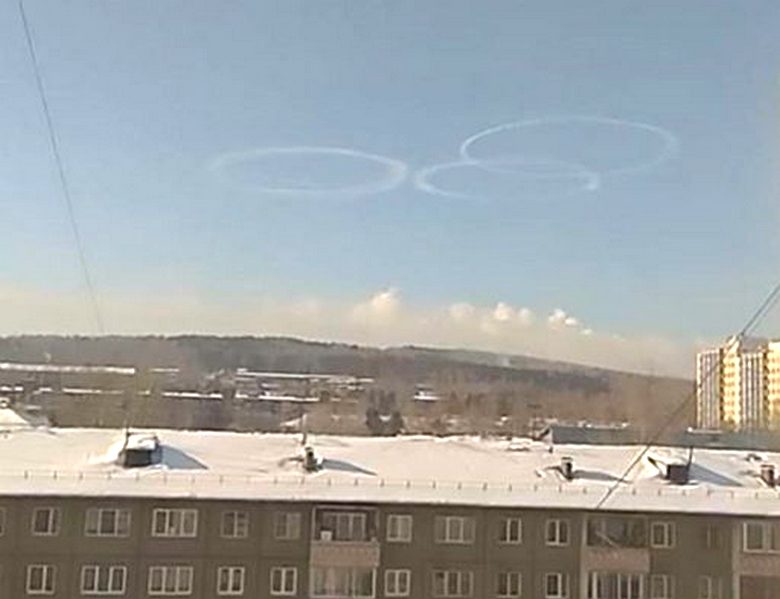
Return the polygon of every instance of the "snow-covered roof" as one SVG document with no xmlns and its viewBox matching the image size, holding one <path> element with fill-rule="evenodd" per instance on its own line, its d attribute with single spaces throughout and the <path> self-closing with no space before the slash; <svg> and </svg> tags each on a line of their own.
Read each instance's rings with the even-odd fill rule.
<svg viewBox="0 0 780 599">
<path fill-rule="evenodd" d="M 46 364 L 31 364 L 12 362 L 0 362 L 0 371 L 43 373 L 78 374 L 111 374 L 129 376 L 135 375 L 136 371 L 134 367 L 111 366 L 63 365 L 44 363 Z"/>
<path fill-rule="evenodd" d="M 313 447 L 322 468 L 306 474 L 301 467 L 301 435 L 167 430 L 155 431 L 163 449 L 159 465 L 127 469 L 116 464 L 117 452 L 123 447 L 124 431 L 111 429 L 41 428 L 0 433 L 0 494 L 26 494 L 276 500 L 422 503 L 551 508 L 594 509 L 607 489 L 614 484 L 639 449 L 635 446 L 556 446 L 552 454 L 544 443 L 516 439 L 512 441 L 471 437 L 402 436 L 393 438 L 308 435 L 307 444 Z M 744 451 L 696 450 L 689 484 L 678 486 L 665 481 L 657 465 L 687 460 L 687 450 L 663 448 L 653 450 L 618 489 L 603 507 L 610 510 L 739 514 L 780 516 L 780 496 L 758 477 L 762 462 L 780 464 L 780 454 L 753 454 Z M 557 467 L 563 457 L 573 458 L 574 480 L 566 481 Z"/>
</svg>

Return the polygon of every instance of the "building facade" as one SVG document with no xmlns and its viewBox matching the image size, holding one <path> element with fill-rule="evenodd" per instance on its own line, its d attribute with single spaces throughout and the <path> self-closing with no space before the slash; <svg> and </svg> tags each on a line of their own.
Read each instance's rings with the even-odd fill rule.
<svg viewBox="0 0 780 599">
<path fill-rule="evenodd" d="M 627 513 L 418 505 L 164 500 L 153 499 L 36 497 L 1 500 L 4 523 L 0 543 L 0 597 L 48 596 L 60 599 L 95 596 L 216 598 L 221 597 L 361 598 L 406 597 L 413 599 L 445 598 L 630 599 L 774 599 L 780 596 L 780 519 L 668 513 Z"/>
<path fill-rule="evenodd" d="M 722 428 L 741 431 L 755 431 L 780 428 L 780 342 L 753 338 L 730 338 L 721 347 L 705 349 L 697 354 L 696 361 L 697 428 L 715 430 Z"/>
</svg>

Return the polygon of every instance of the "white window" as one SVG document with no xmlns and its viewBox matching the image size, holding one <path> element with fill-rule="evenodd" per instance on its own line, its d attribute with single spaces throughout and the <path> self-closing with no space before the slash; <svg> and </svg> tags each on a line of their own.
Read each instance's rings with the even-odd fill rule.
<svg viewBox="0 0 780 599">
<path fill-rule="evenodd" d="M 274 537 L 278 540 L 296 540 L 300 538 L 301 528 L 301 514 L 297 512 L 276 512 L 274 515 Z"/>
<path fill-rule="evenodd" d="M 437 570 L 433 572 L 433 595 L 436 597 L 471 597 L 473 590 L 473 575 L 471 571 L 465 570 Z"/>
<path fill-rule="evenodd" d="M 192 594 L 193 584 L 193 567 L 177 565 L 175 566 L 150 566 L 148 576 L 148 594 L 154 596 L 186 596 Z"/>
<path fill-rule="evenodd" d="M 743 547 L 745 552 L 764 553 L 773 553 L 780 552 L 780 525 L 769 522 L 761 521 L 743 522 Z"/>
<path fill-rule="evenodd" d="M 125 537 L 129 535 L 130 529 L 130 511 L 126 509 L 102 508 L 89 508 L 86 510 L 85 527 L 85 535 L 90 536 L 113 537 Z"/>
<path fill-rule="evenodd" d="M 698 583 L 698 599 L 721 599 L 722 593 L 722 583 L 720 579 L 712 576 L 700 576 Z"/>
<path fill-rule="evenodd" d="M 475 522 L 474 518 L 457 516 L 437 516 L 434 523 L 435 533 L 435 542 L 440 543 L 468 544 L 473 543 L 475 534 Z"/>
<path fill-rule="evenodd" d="M 643 584 L 643 575 L 639 573 L 605 572 L 589 572 L 587 594 L 588 599 L 644 599 Z"/>
<path fill-rule="evenodd" d="M 178 508 L 168 509 L 157 508 L 153 512 L 152 536 L 157 537 L 184 537 L 189 538 L 196 537 L 197 533 L 197 516 L 198 514 L 196 509 L 182 509 Z"/>
<path fill-rule="evenodd" d="M 650 577 L 650 590 L 649 599 L 673 599 L 674 595 L 674 580 L 672 576 L 667 574 L 652 574 Z"/>
<path fill-rule="evenodd" d="M 5 508 L 0 508 L 0 536 L 1 536 L 5 534 L 6 524 L 6 512 Z"/>
<path fill-rule="evenodd" d="M 546 521 L 545 536 L 545 541 L 548 546 L 564 546 L 568 545 L 570 536 L 569 531 L 569 521 L 564 519 L 549 519 Z"/>
<path fill-rule="evenodd" d="M 244 538 L 248 537 L 249 529 L 249 514 L 244 511 L 223 511 L 221 517 L 220 535 L 224 538 Z"/>
<path fill-rule="evenodd" d="M 55 591 L 55 586 L 56 570 L 55 566 L 46 564 L 35 564 L 27 566 L 26 577 L 26 591 L 28 595 L 53 595 Z"/>
<path fill-rule="evenodd" d="M 84 565 L 81 570 L 81 595 L 123 595 L 125 592 L 127 570 L 125 566 L 108 565 Z"/>
<path fill-rule="evenodd" d="M 522 580 L 520 572 L 499 572 L 497 578 L 496 596 L 500 598 L 517 598 L 521 597 L 522 591 Z"/>
<path fill-rule="evenodd" d="M 569 594 L 569 579 L 568 574 L 556 572 L 557 573 L 546 573 L 544 580 L 544 595 L 545 599 L 566 599 Z"/>
<path fill-rule="evenodd" d="M 240 566 L 220 566 L 217 571 L 217 594 L 220 596 L 238 596 L 243 595 L 244 591 L 245 572 L 245 568 Z"/>
<path fill-rule="evenodd" d="M 321 521 L 320 532 L 322 541 L 326 539 L 336 541 L 363 541 L 367 539 L 367 514 L 363 512 L 333 511 L 323 511 L 321 514 Z"/>
<path fill-rule="evenodd" d="M 672 548 L 675 544 L 675 526 L 673 522 L 652 522 L 650 530 L 650 543 L 652 548 Z"/>
<path fill-rule="evenodd" d="M 314 567 L 311 571 L 311 596 L 319 598 L 372 598 L 375 594 L 375 570 L 370 568 L 352 567 Z"/>
<path fill-rule="evenodd" d="M 520 544 L 522 541 L 522 519 L 515 517 L 508 518 L 504 518 L 501 522 L 499 532 L 499 543 L 504 544 Z"/>
<path fill-rule="evenodd" d="M 412 542 L 413 519 L 411 515 L 391 514 L 387 516 L 386 536 L 388 542 Z"/>
<path fill-rule="evenodd" d="M 274 596 L 293 596 L 297 594 L 297 581 L 298 571 L 296 567 L 274 567 L 271 571 L 271 586 L 270 593 Z"/>
<path fill-rule="evenodd" d="M 33 510 L 32 521 L 32 534 L 38 536 L 53 536 L 59 534 L 60 512 L 59 508 L 47 507 L 40 507 Z"/>
<path fill-rule="evenodd" d="M 405 597 L 410 595 L 411 585 L 411 571 L 408 569 L 385 569 L 384 588 L 385 597 Z"/>
</svg>

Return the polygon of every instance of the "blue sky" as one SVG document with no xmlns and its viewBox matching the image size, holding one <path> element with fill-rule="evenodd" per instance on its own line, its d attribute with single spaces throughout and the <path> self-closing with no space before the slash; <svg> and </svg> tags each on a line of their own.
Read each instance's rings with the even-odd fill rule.
<svg viewBox="0 0 780 599">
<path fill-rule="evenodd" d="M 223 2 L 150 1 L 117 2 L 25 0 L 90 264 L 101 300 L 139 298 L 189 297 L 215 314 L 247 299 L 279 305 L 308 300 L 346 307 L 389 289 L 414 314 L 428 314 L 460 302 L 487 309 L 503 302 L 545 317 L 559 307 L 594 329 L 624 336 L 655 336 L 683 343 L 726 335 L 740 325 L 777 277 L 780 8 L 776 1 L 602 2 L 435 1 Z M 62 331 L 85 317 L 61 310 L 81 292 L 82 282 L 46 139 L 16 2 L 0 5 L 0 197 L 4 205 L 2 285 L 11 295 L 39 298 L 2 322 L 5 333 L 38 326 L 28 306 L 54 313 L 45 326 Z M 470 136 L 493 126 L 521 122 L 529 123 L 480 140 L 473 148 L 491 163 L 457 164 L 430 177 L 446 194 L 429 193 L 414 184 L 422 168 L 462 161 L 458 147 Z M 671 137 L 676 147 L 650 168 L 614 174 L 621 165 L 654 161 Z M 247 333 L 284 332 L 249 319 Z M 107 330 L 128 330 L 107 308 Z M 154 329 L 159 320 L 137 317 L 137 329 Z M 184 320 L 179 328 L 198 329 L 197 320 Z M 447 341 L 481 345 L 468 336 Z M 359 340 L 386 342 L 363 331 Z M 314 328 L 309 335 L 338 334 Z M 237 320 L 225 332 L 241 330 Z"/>
</svg>

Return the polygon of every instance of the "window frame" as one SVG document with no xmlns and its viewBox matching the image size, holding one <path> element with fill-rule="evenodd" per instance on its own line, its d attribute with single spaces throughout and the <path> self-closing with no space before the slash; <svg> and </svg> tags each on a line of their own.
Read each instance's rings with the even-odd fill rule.
<svg viewBox="0 0 780 599">
<path fill-rule="evenodd" d="M 387 515 L 386 522 L 386 541 L 389 543 L 411 543 L 413 539 L 413 516 L 410 514 L 401 514 L 393 513 Z M 405 530 L 408 532 L 408 536 L 391 536 L 391 533 L 394 529 L 397 532 Z M 395 521 L 398 523 L 394 526 L 391 526 L 391 521 Z M 400 524 L 406 521 L 406 525 Z"/>
<path fill-rule="evenodd" d="M 105 538 L 126 538 L 130 536 L 132 521 L 131 510 L 127 508 L 105 507 L 96 507 L 89 507 L 85 510 L 84 535 L 88 537 Z M 103 518 L 103 513 L 115 511 L 114 520 L 115 533 L 107 533 L 100 530 Z M 90 514 L 95 514 L 97 528 L 94 532 L 90 531 Z M 125 525 L 126 529 L 123 533 L 120 529 L 120 524 L 123 514 L 126 519 Z"/>
<path fill-rule="evenodd" d="M 516 599 L 522 597 L 522 591 L 523 587 L 522 582 L 522 572 L 514 570 L 516 571 L 498 571 L 496 577 L 496 591 L 495 596 L 500 599 Z M 506 582 L 507 592 L 501 593 L 501 577 L 506 577 Z M 510 581 L 512 577 L 516 578 L 515 583 L 517 590 L 516 594 L 511 592 L 512 586 L 513 586 Z"/>
<path fill-rule="evenodd" d="M 298 568 L 295 566 L 275 566 L 270 569 L 269 584 L 269 592 L 271 596 L 295 596 L 298 592 Z M 282 588 L 278 590 L 274 588 L 275 579 L 275 574 L 278 574 L 282 583 Z M 291 573 L 292 575 L 292 590 L 286 590 L 287 575 Z"/>
<path fill-rule="evenodd" d="M 194 586 L 194 567 L 190 565 L 178 564 L 156 564 L 148 566 L 147 581 L 147 595 L 152 596 L 188 596 L 192 595 Z M 156 590 L 152 588 L 153 576 L 153 572 L 158 570 L 162 573 L 160 590 Z M 185 590 L 179 590 L 180 576 L 182 572 L 187 572 L 189 580 L 189 588 Z M 168 576 L 171 572 L 175 575 L 175 586 L 177 587 L 173 592 L 169 592 L 165 589 Z"/>
<path fill-rule="evenodd" d="M 571 524 L 569 518 L 548 518 L 545 523 L 545 545 L 551 547 L 566 547 L 570 545 L 571 541 Z M 555 531 L 554 535 L 550 534 L 551 530 Z M 565 531 L 565 535 L 561 534 L 561 531 Z M 565 539 L 560 539 L 565 536 Z"/>
<path fill-rule="evenodd" d="M 5 507 L 0 507 L 0 537 L 4 536 L 6 531 L 7 517 L 7 512 Z"/>
<path fill-rule="evenodd" d="M 216 578 L 216 592 L 217 596 L 243 596 L 245 591 L 246 583 L 246 567 L 241 565 L 222 565 L 217 567 Z M 228 576 L 228 589 L 222 589 L 222 575 L 225 571 Z M 237 578 L 240 582 L 240 590 L 233 590 L 233 584 Z M 239 573 L 239 576 L 234 576 Z"/>
<path fill-rule="evenodd" d="M 120 596 L 125 595 L 127 588 L 127 566 L 119 564 L 83 564 L 80 571 L 79 582 L 80 594 L 84 596 Z M 100 572 L 103 568 L 108 568 L 108 590 L 99 590 Z M 113 575 L 115 571 L 121 572 L 122 587 L 120 592 L 113 590 Z M 89 569 L 94 570 L 94 578 L 95 584 L 92 589 L 85 588 L 86 574 Z"/>
<path fill-rule="evenodd" d="M 697 579 L 697 599 L 721 599 L 723 592 L 722 578 L 708 575 L 700 575 Z M 703 588 L 702 583 L 706 583 L 707 589 L 705 593 L 702 593 Z"/>
<path fill-rule="evenodd" d="M 434 569 L 432 572 L 432 597 L 446 599 L 472 597 L 474 593 L 474 578 L 473 571 L 469 569 Z M 458 579 L 458 593 L 449 593 L 450 583 L 450 578 L 456 576 Z M 438 593 L 436 580 L 437 576 L 444 576 L 443 589 L 443 593 Z M 468 589 L 464 591 L 464 581 L 467 581 Z"/>
<path fill-rule="evenodd" d="M 244 539 L 249 537 L 250 527 L 250 516 L 248 511 L 242 510 L 223 510 L 220 515 L 220 538 L 227 539 Z M 226 535 L 226 520 L 228 516 L 232 516 L 232 531 Z M 240 517 L 243 517 L 243 526 L 239 526 Z"/>
<path fill-rule="evenodd" d="M 301 539 L 302 525 L 302 514 L 298 511 L 275 511 L 273 517 L 273 531 L 274 539 L 278 541 L 298 541 Z M 284 535 L 279 535 L 279 525 L 282 518 L 284 522 Z M 289 534 L 291 528 L 297 533 L 293 535 Z M 295 526 L 291 527 L 290 522 L 296 522 Z"/>
<path fill-rule="evenodd" d="M 676 524 L 672 521 L 653 521 L 650 523 L 649 536 L 649 544 L 652 549 L 673 549 L 676 545 Z M 662 530 L 664 539 L 662 543 L 656 543 L 655 532 L 657 530 Z"/>
<path fill-rule="evenodd" d="M 49 537 L 58 536 L 61 528 L 61 511 L 59 507 L 51 506 L 38 506 L 33 508 L 31 522 L 31 535 L 39 537 Z M 43 532 L 36 531 L 37 514 L 46 510 L 50 511 L 47 520 L 48 529 L 54 529 Z"/>
<path fill-rule="evenodd" d="M 476 536 L 476 519 L 471 516 L 449 515 L 436 515 L 434 521 L 434 540 L 436 544 L 466 545 L 470 545 L 474 544 Z M 455 536 L 451 527 L 455 522 L 459 522 L 460 536 Z M 444 533 L 442 537 L 438 537 L 441 530 Z"/>
<path fill-rule="evenodd" d="M 548 572 L 544 574 L 543 582 L 544 586 L 543 591 L 543 595 L 545 599 L 568 599 L 570 592 L 570 578 L 567 572 Z M 557 581 L 558 591 L 556 594 L 550 594 L 548 582 L 551 577 L 555 577 Z"/>
<path fill-rule="evenodd" d="M 411 595 L 411 578 L 412 574 L 410 569 L 406 568 L 389 568 L 384 570 L 384 597 L 407 597 Z M 389 584 L 391 577 L 393 580 L 393 590 L 390 591 L 391 584 Z M 404 580 L 404 585 L 399 585 L 399 580 Z M 404 586 L 404 589 L 398 590 L 398 586 Z"/>
<path fill-rule="evenodd" d="M 742 522 L 742 551 L 746 553 L 759 554 L 776 554 L 780 553 L 780 525 L 771 521 L 751 520 Z M 749 536 L 748 532 L 750 527 L 758 527 L 761 532 L 761 548 L 751 548 L 749 545 Z M 775 548 L 771 547 L 774 540 Z"/>
<path fill-rule="evenodd" d="M 673 575 L 664 573 L 651 573 L 648 578 L 648 599 L 674 599 L 675 593 L 675 581 Z M 657 581 L 663 581 L 662 586 L 664 590 L 663 594 L 654 593 Z"/>
<path fill-rule="evenodd" d="M 508 516 L 501 519 L 501 524 L 499 530 L 499 534 L 498 543 L 501 545 L 519 545 L 523 543 L 523 523 L 521 517 L 512 516 Z M 512 523 L 516 523 L 517 527 L 517 539 L 512 539 L 510 535 Z"/>
<path fill-rule="evenodd" d="M 151 536 L 157 538 L 197 538 L 198 534 L 198 524 L 199 514 L 197 508 L 153 508 L 152 519 Z M 165 517 L 165 531 L 158 531 L 158 517 L 164 515 Z M 192 530 L 189 532 L 185 530 L 186 516 L 192 515 Z M 171 523 L 172 516 L 178 516 L 178 527 Z"/>
<path fill-rule="evenodd" d="M 32 596 L 47 596 L 54 595 L 56 591 L 56 577 L 57 569 L 56 565 L 50 564 L 33 563 L 26 566 L 25 588 L 26 594 Z M 41 568 L 41 580 L 43 584 L 43 588 L 39 589 L 35 589 L 31 588 L 32 573 L 37 568 Z"/>
</svg>

